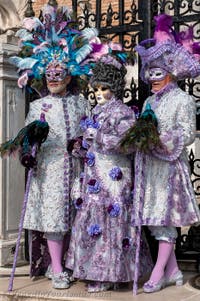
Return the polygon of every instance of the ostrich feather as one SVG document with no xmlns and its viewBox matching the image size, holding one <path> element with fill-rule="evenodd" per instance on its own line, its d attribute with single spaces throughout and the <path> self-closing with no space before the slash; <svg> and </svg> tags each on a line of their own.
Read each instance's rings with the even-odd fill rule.
<svg viewBox="0 0 200 301">
<path fill-rule="evenodd" d="M 78 64 L 82 62 L 87 56 L 88 55 L 90 54 L 92 50 L 92 46 L 88 44 L 86 45 L 85 45 L 78 50 L 75 55 L 75 59 Z"/>
<path fill-rule="evenodd" d="M 9 62 L 14 65 L 16 65 L 19 69 L 23 70 L 25 69 L 29 69 L 33 68 L 33 67 L 38 61 L 36 59 L 32 58 L 23 58 L 23 59 L 16 56 L 9 58 Z"/>
<path fill-rule="evenodd" d="M 33 34 L 29 32 L 25 29 L 21 29 L 17 31 L 15 35 L 15 36 L 19 38 L 23 41 L 29 41 L 34 39 L 33 36 Z"/>
<path fill-rule="evenodd" d="M 98 36 L 98 30 L 95 28 L 86 28 L 82 30 L 81 35 L 86 39 L 89 41 Z"/>
</svg>

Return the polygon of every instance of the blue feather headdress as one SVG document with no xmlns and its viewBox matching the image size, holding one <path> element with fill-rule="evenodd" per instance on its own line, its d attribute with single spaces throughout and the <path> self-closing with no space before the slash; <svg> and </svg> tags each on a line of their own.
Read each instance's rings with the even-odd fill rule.
<svg viewBox="0 0 200 301">
<path fill-rule="evenodd" d="M 67 7 L 63 6 L 58 8 L 48 4 L 43 7 L 42 13 L 42 17 L 39 19 L 35 17 L 25 18 L 23 22 L 23 28 L 18 31 L 16 35 L 20 40 L 20 51 L 18 56 L 14 56 L 9 59 L 10 63 L 17 66 L 19 75 L 18 84 L 21 89 L 26 86 L 29 80 L 42 80 L 48 65 L 55 60 L 61 63 L 63 68 L 67 70 L 69 75 L 76 76 L 86 75 L 90 74 L 90 64 L 87 58 L 93 50 L 92 42 L 94 41 L 98 34 L 97 30 L 94 28 L 87 28 L 81 31 L 78 30 L 76 24 L 72 19 L 72 13 Z"/>
</svg>

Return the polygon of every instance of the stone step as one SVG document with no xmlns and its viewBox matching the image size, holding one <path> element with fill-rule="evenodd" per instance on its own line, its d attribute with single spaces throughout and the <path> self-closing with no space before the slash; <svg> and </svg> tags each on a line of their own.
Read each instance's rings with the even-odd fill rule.
<svg viewBox="0 0 200 301">
<path fill-rule="evenodd" d="M 69 301 L 123 301 L 158 301 L 162 300 L 175 301 L 187 300 L 188 298 L 193 301 L 199 300 L 200 291 L 190 286 L 188 280 L 196 274 L 192 272 L 184 272 L 184 285 L 180 287 L 172 286 L 168 287 L 161 291 L 153 294 L 143 294 L 142 283 L 139 284 L 139 288 L 137 296 L 133 296 L 132 289 L 132 284 L 121 286 L 117 291 L 109 291 L 90 294 L 87 291 L 85 283 L 80 281 L 75 282 L 69 289 L 59 290 L 53 289 L 50 281 L 43 277 L 38 278 L 34 280 L 30 279 L 28 276 L 24 276 L 28 271 L 27 265 L 24 269 L 23 267 L 17 269 L 14 281 L 13 292 L 8 292 L 9 275 L 8 274 L 8 269 L 6 274 L 5 268 L 3 272 L 0 271 L 0 301 L 60 301 L 64 300 Z M 198 299 L 196 297 L 198 293 Z"/>
</svg>

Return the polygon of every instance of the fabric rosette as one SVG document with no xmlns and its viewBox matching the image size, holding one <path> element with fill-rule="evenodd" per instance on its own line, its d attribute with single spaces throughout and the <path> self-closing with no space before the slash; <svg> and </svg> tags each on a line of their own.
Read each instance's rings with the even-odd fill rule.
<svg viewBox="0 0 200 301">
<path fill-rule="evenodd" d="M 114 203 L 116 204 L 110 204 L 107 210 L 108 212 L 111 217 L 115 217 L 119 216 L 121 209 L 118 203 Z"/>
<path fill-rule="evenodd" d="M 80 123 L 80 127 L 82 131 L 85 131 L 88 127 L 92 127 L 93 122 L 89 117 L 85 116 L 84 115 L 81 119 Z"/>
<path fill-rule="evenodd" d="M 74 205 L 76 209 L 81 209 L 83 203 L 83 199 L 79 197 L 79 199 L 78 197 L 75 201 L 74 199 Z"/>
<path fill-rule="evenodd" d="M 97 224 L 93 224 L 89 227 L 88 227 L 87 231 L 90 236 L 93 237 L 97 237 L 101 235 L 102 231 L 101 227 Z"/>
<path fill-rule="evenodd" d="M 84 160 L 86 164 L 90 167 L 92 167 L 94 165 L 95 161 L 95 157 L 94 153 L 90 152 L 87 152 L 86 156 Z"/>
<path fill-rule="evenodd" d="M 87 184 L 87 192 L 90 193 L 98 193 L 101 189 L 99 181 L 98 181 L 95 179 L 91 179 Z"/>
<path fill-rule="evenodd" d="M 109 171 L 109 175 L 113 181 L 118 181 L 122 179 L 123 174 L 120 168 L 118 167 L 114 167 Z"/>
<path fill-rule="evenodd" d="M 84 131 L 88 128 L 92 128 L 97 129 L 99 128 L 99 124 L 97 120 L 97 115 L 95 115 L 91 118 L 87 117 L 89 116 L 84 116 L 81 118 L 80 125 L 81 130 Z"/>
</svg>

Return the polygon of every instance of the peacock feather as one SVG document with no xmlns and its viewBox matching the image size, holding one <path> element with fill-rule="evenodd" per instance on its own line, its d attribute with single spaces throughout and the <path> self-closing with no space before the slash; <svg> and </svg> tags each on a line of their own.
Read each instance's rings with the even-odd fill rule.
<svg viewBox="0 0 200 301">
<path fill-rule="evenodd" d="M 25 152 L 36 143 L 40 146 L 46 139 L 49 131 L 49 127 L 47 122 L 43 119 L 39 119 L 41 120 L 36 120 L 32 122 L 31 123 L 20 130 L 15 138 L 9 140 L 1 144 L 0 149 L 0 153 L 2 158 L 12 155 L 20 150 L 21 151 Z"/>
<path fill-rule="evenodd" d="M 143 152 L 147 153 L 148 152 L 155 147 L 160 145 L 161 144 L 157 127 L 158 124 L 156 116 L 154 112 L 149 104 L 148 103 L 144 111 L 137 120 L 135 124 L 128 130 L 125 136 L 122 140 L 120 144 L 122 148 L 122 149 L 126 150 L 130 148 L 131 146 L 136 148 Z"/>
</svg>

